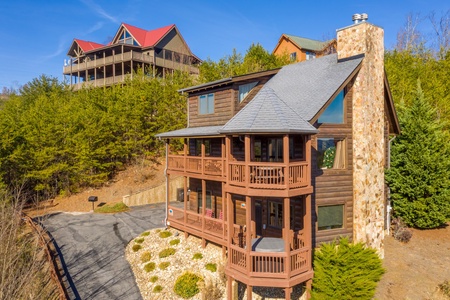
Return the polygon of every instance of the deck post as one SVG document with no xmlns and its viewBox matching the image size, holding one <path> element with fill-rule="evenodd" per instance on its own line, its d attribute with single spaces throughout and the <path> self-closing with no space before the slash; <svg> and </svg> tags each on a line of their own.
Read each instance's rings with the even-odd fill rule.
<svg viewBox="0 0 450 300">
<path fill-rule="evenodd" d="M 312 283 L 312 279 L 309 279 L 306 283 L 306 299 L 309 299 L 307 300 L 311 299 L 311 295 Z"/>
<path fill-rule="evenodd" d="M 251 240 L 252 239 L 251 232 L 251 219 L 252 201 L 252 197 L 247 196 L 245 197 L 246 201 L 246 227 L 245 238 L 246 252 L 247 260 L 246 258 L 247 264 L 247 273 L 250 274 L 251 272 L 252 265 L 251 258 L 250 254 L 252 249 Z"/>
<path fill-rule="evenodd" d="M 232 277 L 228 275 L 227 278 L 227 299 L 230 300 L 233 298 L 232 295 L 233 293 L 232 292 L 233 288 L 232 290 L 233 281 Z"/>
<path fill-rule="evenodd" d="M 187 212 L 186 214 L 187 209 L 188 193 L 188 189 L 187 184 L 188 186 L 187 176 L 184 176 L 184 191 L 183 198 L 184 204 L 183 202 L 184 210 L 184 226 L 186 226 L 187 222 Z"/>
<path fill-rule="evenodd" d="M 253 286 L 249 285 L 247 285 L 247 300 L 252 300 L 253 288 Z"/>
<path fill-rule="evenodd" d="M 286 300 L 290 300 L 291 298 L 291 296 L 292 288 L 288 287 L 284 289 L 285 291 L 285 298 Z"/>
<path fill-rule="evenodd" d="M 245 167 L 244 172 L 246 189 L 247 187 L 248 189 L 250 181 L 249 177 L 250 172 L 249 168 L 249 164 L 251 159 L 250 154 L 250 147 L 251 149 L 250 142 L 250 137 L 247 133 L 247 135 L 245 135 L 244 143 L 245 159 Z M 251 225 L 248 222 L 247 226 Z"/>
<path fill-rule="evenodd" d="M 289 183 L 290 162 L 289 154 L 290 152 L 289 145 L 290 147 L 289 138 L 289 134 L 288 136 L 287 134 L 283 136 L 283 158 L 284 168 L 283 172 L 284 180 L 284 184 L 288 189 L 290 188 Z"/>
<path fill-rule="evenodd" d="M 286 258 L 284 271 L 287 275 L 287 278 L 290 278 L 291 270 L 291 264 L 290 245 L 291 241 L 290 236 L 290 199 L 291 198 L 288 197 L 284 198 L 283 211 L 283 222 L 284 220 L 283 229 L 283 236 L 285 249 L 284 250 L 286 254 Z"/>
<path fill-rule="evenodd" d="M 202 226 L 202 232 L 206 231 L 205 230 L 205 216 L 206 198 L 206 180 L 204 179 L 202 179 L 202 196 L 201 194 L 202 200 L 202 205 L 200 213 L 201 214 Z M 203 237 L 202 240 L 204 239 Z"/>
</svg>

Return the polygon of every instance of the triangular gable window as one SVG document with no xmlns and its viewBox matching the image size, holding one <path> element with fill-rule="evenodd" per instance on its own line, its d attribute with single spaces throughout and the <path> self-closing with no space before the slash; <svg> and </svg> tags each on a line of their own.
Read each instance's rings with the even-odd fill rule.
<svg viewBox="0 0 450 300">
<path fill-rule="evenodd" d="M 326 109 L 320 116 L 318 119 L 318 123 L 344 124 L 344 99 L 345 93 L 343 89 L 335 98 Z"/>
<path fill-rule="evenodd" d="M 130 45 L 139 46 L 139 45 L 137 42 L 126 29 L 122 29 L 122 31 L 119 38 L 117 42 L 119 44 L 126 44 Z"/>
</svg>

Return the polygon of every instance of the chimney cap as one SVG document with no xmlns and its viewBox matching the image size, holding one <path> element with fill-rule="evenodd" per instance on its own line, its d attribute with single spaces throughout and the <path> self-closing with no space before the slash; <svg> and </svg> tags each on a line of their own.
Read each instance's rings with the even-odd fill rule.
<svg viewBox="0 0 450 300">
<path fill-rule="evenodd" d="M 357 24 L 361 22 L 365 22 L 368 18 L 368 14 L 366 13 L 359 14 L 357 13 L 355 14 L 353 14 L 352 19 L 353 22 L 354 20 L 354 24 Z"/>
</svg>

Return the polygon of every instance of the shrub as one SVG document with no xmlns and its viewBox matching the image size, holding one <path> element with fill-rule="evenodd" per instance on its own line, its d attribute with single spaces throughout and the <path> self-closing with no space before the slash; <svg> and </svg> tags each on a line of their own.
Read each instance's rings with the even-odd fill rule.
<svg viewBox="0 0 450 300">
<path fill-rule="evenodd" d="M 160 285 L 156 285 L 153 289 L 153 293 L 158 293 L 162 291 L 163 287 Z"/>
<path fill-rule="evenodd" d="M 173 246 L 178 245 L 180 243 L 180 239 L 175 239 L 170 241 L 170 245 Z"/>
<path fill-rule="evenodd" d="M 107 204 L 103 206 L 99 207 L 97 207 L 94 211 L 94 212 L 99 213 L 117 213 L 127 211 L 129 209 L 127 205 L 121 202 L 113 204 Z"/>
<path fill-rule="evenodd" d="M 217 265 L 214 263 L 209 263 L 205 265 L 206 270 L 208 270 L 212 272 L 216 272 L 217 270 Z"/>
<path fill-rule="evenodd" d="M 148 251 L 144 252 L 143 252 L 140 257 L 141 262 L 144 263 L 145 263 L 151 260 L 151 256 L 152 257 L 150 252 Z"/>
<path fill-rule="evenodd" d="M 174 292 L 179 296 L 185 299 L 191 298 L 200 292 L 198 285 L 199 281 L 202 281 L 202 277 L 196 274 L 189 272 L 185 272 L 185 273 L 178 277 L 175 283 L 174 288 Z"/>
<path fill-rule="evenodd" d="M 408 229 L 401 219 L 402 218 L 395 218 L 393 221 L 393 237 L 401 242 L 408 243 L 412 236 L 412 231 Z"/>
<path fill-rule="evenodd" d="M 140 244 L 144 242 L 144 238 L 142 237 L 140 238 L 138 238 L 134 240 L 136 244 L 137 243 Z"/>
<path fill-rule="evenodd" d="M 159 258 L 164 258 L 172 255 L 175 254 L 176 250 L 173 248 L 166 248 L 159 252 Z"/>
<path fill-rule="evenodd" d="M 135 252 L 140 251 L 138 250 L 142 249 L 142 246 L 139 244 L 134 244 L 132 247 L 132 251 Z"/>
<path fill-rule="evenodd" d="M 170 262 L 161 262 L 159 265 L 159 269 L 164 270 L 168 268 L 170 264 Z"/>
<path fill-rule="evenodd" d="M 161 229 L 156 229 L 155 232 L 157 233 L 161 232 Z"/>
<path fill-rule="evenodd" d="M 152 276 L 149 281 L 152 283 L 154 283 L 160 278 L 157 276 Z"/>
<path fill-rule="evenodd" d="M 149 231 L 141 233 L 141 236 L 146 237 L 144 236 L 149 236 L 150 234 L 150 232 Z"/>
<path fill-rule="evenodd" d="M 218 300 L 223 299 L 223 291 L 220 287 L 219 283 L 214 281 L 211 280 L 211 279 L 206 282 L 199 283 L 202 295 L 201 299 L 204 300 Z"/>
<path fill-rule="evenodd" d="M 172 234 L 170 231 L 162 231 L 160 232 L 159 233 L 159 237 L 162 238 L 167 238 L 173 235 Z"/>
<path fill-rule="evenodd" d="M 366 248 L 362 243 L 354 244 L 350 244 L 348 238 L 342 238 L 338 246 L 335 242 L 328 244 L 322 244 L 319 250 L 315 251 L 314 262 L 314 269 L 313 288 L 311 293 L 312 299 L 372 299 L 375 292 L 376 286 L 384 271 L 381 260 L 374 249 Z"/>
<path fill-rule="evenodd" d="M 196 253 L 194 254 L 192 259 L 196 260 L 204 258 L 202 257 L 204 256 L 200 253 Z"/>
<path fill-rule="evenodd" d="M 147 263 L 144 267 L 144 269 L 146 272 L 150 272 L 154 270 L 155 270 L 156 266 L 157 265 L 153 262 L 151 262 Z"/>
<path fill-rule="evenodd" d="M 450 282 L 448 281 L 447 281 L 443 282 L 444 283 L 438 285 L 438 287 L 439 291 L 450 299 Z"/>
</svg>

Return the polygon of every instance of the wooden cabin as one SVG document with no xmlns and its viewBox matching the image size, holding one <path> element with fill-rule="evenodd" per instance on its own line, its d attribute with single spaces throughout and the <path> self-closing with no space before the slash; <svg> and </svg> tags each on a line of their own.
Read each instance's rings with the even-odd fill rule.
<svg viewBox="0 0 450 300">
<path fill-rule="evenodd" d="M 310 284 L 313 276 L 312 251 L 317 244 L 346 236 L 376 248 L 382 256 L 383 248 L 385 205 L 384 178 L 389 136 L 400 131 L 384 70 L 383 30 L 366 21 L 338 30 L 337 53 L 286 66 L 280 69 L 233 77 L 181 90 L 188 98 L 188 128 L 158 134 L 167 144 L 167 176 L 184 176 L 184 188 L 180 191 L 181 203 L 168 199 L 167 225 L 201 238 L 204 243 L 212 242 L 222 246 L 227 256 L 228 297 L 231 297 L 231 284 L 234 279 L 247 285 L 248 299 L 251 299 L 252 286 L 267 286 L 285 289 L 285 297 L 289 300 L 293 285 Z"/>
<path fill-rule="evenodd" d="M 331 54 L 336 53 L 336 39 L 329 40 L 325 41 L 321 41 L 302 37 L 288 34 L 282 34 L 278 41 L 278 42 L 272 53 L 277 56 L 288 55 L 291 62 L 299 62 L 316 58 Z"/>
<path fill-rule="evenodd" d="M 96 86 L 107 86 L 125 81 L 126 76 L 132 76 L 139 68 L 146 74 L 153 76 L 164 76 L 174 70 L 180 70 L 198 76 L 198 66 L 201 60 L 192 53 L 175 25 L 171 25 L 153 30 L 145 30 L 128 24 L 122 23 L 111 42 L 105 45 L 75 38 L 67 54 L 69 58 L 64 62 L 63 73 L 66 80 L 74 89 L 79 89 L 84 84 Z"/>
</svg>

